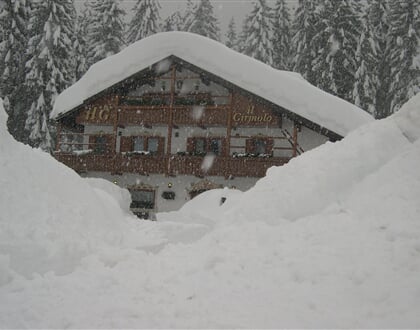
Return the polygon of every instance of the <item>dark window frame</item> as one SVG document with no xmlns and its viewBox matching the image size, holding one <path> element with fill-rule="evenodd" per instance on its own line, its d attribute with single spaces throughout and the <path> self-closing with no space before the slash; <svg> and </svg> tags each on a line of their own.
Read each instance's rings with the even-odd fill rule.
<svg viewBox="0 0 420 330">
<path fill-rule="evenodd" d="M 249 154 L 257 156 L 262 155 L 271 155 L 272 157 L 273 151 L 273 139 L 268 137 L 253 137 L 246 140 L 246 153 Z M 257 150 L 262 146 L 258 143 L 262 143 L 264 148 L 264 152 L 261 152 L 261 150 Z"/>
<path fill-rule="evenodd" d="M 132 201 L 130 205 L 130 209 L 144 209 L 151 210 L 155 209 L 156 203 L 156 190 L 148 189 L 130 189 L 130 190 Z M 152 198 L 148 200 L 142 200 L 144 201 L 138 200 L 134 200 L 133 197 L 133 193 L 137 193 L 136 192 L 148 193 L 152 193 Z"/>
<path fill-rule="evenodd" d="M 213 154 L 217 156 L 222 156 L 223 154 L 224 142 L 224 138 L 220 137 L 191 137 L 192 150 L 190 150 L 190 153 L 197 156 L 204 156 L 207 154 Z M 197 148 L 197 142 L 199 141 L 203 141 L 203 148 L 199 150 Z M 218 141 L 218 148 L 217 152 L 213 147 L 214 145 L 213 143 L 214 141 Z"/>
<path fill-rule="evenodd" d="M 91 135 L 91 137 L 93 141 L 92 145 L 93 153 L 97 155 L 101 155 L 108 154 L 110 151 L 110 137 L 106 135 L 101 134 L 97 134 L 95 135 Z"/>
<path fill-rule="evenodd" d="M 163 138 L 159 136 L 149 136 L 139 135 L 137 136 L 133 136 L 132 139 L 132 152 L 140 152 L 149 152 L 150 155 L 160 155 L 164 153 L 164 138 Z M 145 150 L 135 150 L 135 140 L 140 138 L 143 139 L 143 149 Z M 156 150 L 152 151 L 150 150 L 151 148 L 151 142 L 152 140 L 156 140 Z"/>
</svg>

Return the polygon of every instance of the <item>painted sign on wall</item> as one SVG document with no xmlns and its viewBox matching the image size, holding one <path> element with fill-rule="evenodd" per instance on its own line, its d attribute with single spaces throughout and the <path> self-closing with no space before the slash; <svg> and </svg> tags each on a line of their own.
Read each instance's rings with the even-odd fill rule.
<svg viewBox="0 0 420 330">
<path fill-rule="evenodd" d="M 103 121 L 107 121 L 110 117 L 111 107 L 107 106 L 109 105 L 106 105 L 102 106 L 95 106 L 87 110 L 85 114 L 85 120 L 88 121 L 97 121 L 95 120 Z"/>
<path fill-rule="evenodd" d="M 270 114 L 265 112 L 255 113 L 255 106 L 253 105 L 249 105 L 247 109 L 246 113 L 240 112 L 234 112 L 233 115 L 233 121 L 236 123 L 244 124 L 263 123 L 269 123 L 273 120 L 273 116 Z"/>
</svg>

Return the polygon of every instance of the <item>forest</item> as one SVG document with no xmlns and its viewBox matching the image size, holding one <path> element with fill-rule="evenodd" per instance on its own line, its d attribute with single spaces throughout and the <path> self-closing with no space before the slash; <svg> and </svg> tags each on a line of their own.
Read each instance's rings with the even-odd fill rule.
<svg viewBox="0 0 420 330">
<path fill-rule="evenodd" d="M 137 0 L 130 14 L 125 11 L 118 0 L 100 0 L 86 1 L 81 10 L 77 10 L 73 0 L 0 0 L 0 94 L 8 114 L 8 127 L 11 134 L 19 141 L 50 151 L 54 144 L 55 127 L 49 116 L 57 95 L 77 81 L 94 63 L 119 52 L 130 44 L 155 33 L 167 31 L 186 31 L 198 34 L 223 42 L 226 46 L 263 62 L 277 69 L 299 72 L 309 82 L 323 90 L 348 101 L 371 113 L 377 119 L 384 118 L 397 111 L 412 96 L 420 90 L 420 58 L 419 54 L 420 24 L 420 0 L 368 0 L 364 2 L 357 0 L 298 0 L 295 12 L 291 11 L 284 0 L 254 0 L 252 10 L 240 24 L 231 19 L 227 33 L 222 34 L 211 0 L 188 1 L 184 12 L 176 11 L 164 19 L 160 13 L 161 7 L 158 0 Z"/>
</svg>

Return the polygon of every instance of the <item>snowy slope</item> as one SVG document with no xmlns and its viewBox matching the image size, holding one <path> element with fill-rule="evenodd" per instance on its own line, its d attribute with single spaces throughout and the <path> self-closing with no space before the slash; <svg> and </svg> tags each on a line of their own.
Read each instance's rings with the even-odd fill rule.
<svg viewBox="0 0 420 330">
<path fill-rule="evenodd" d="M 304 154 L 283 167 L 270 169 L 267 175 L 253 189 L 244 193 L 228 190 L 211 191 L 186 204 L 179 212 L 160 214 L 158 223 L 136 222 L 122 211 L 125 198 L 120 196 L 120 203 L 110 201 L 109 196 L 121 194 L 108 187 L 100 193 L 89 184 L 44 154 L 13 142 L 4 131 L 4 114 L 0 112 L 0 153 L 1 193 L 0 198 L 0 324 L 6 328 L 280 328 L 290 327 L 305 328 L 420 328 L 420 199 L 420 94 L 395 115 L 360 128 L 340 142 L 327 144 Z M 70 268 L 60 272 L 55 261 L 44 262 L 37 251 L 39 245 L 56 258 L 65 260 L 74 247 L 84 252 L 73 257 Z M 43 167 L 49 170 L 50 182 L 41 173 Z M 25 252 L 34 247 L 34 254 L 24 258 Z M 51 200 L 65 202 L 43 206 Z M 220 197 L 227 197 L 227 202 L 220 206 Z M 19 198 L 29 193 L 31 198 Z M 24 183 L 12 178 L 21 178 Z"/>
<path fill-rule="evenodd" d="M 194 34 L 183 32 L 168 32 L 156 34 L 141 40 L 131 45 L 116 55 L 107 58 L 93 65 L 85 75 L 75 84 L 59 95 L 52 111 L 51 118 L 56 118 L 80 105 L 88 98 L 142 70 L 172 55 L 176 56 L 194 65 L 214 74 L 293 112 L 342 136 L 363 124 L 373 120 L 371 116 L 359 108 L 345 101 L 327 93 L 313 86 L 303 79 L 299 74 L 285 71 L 280 71 L 254 59 L 234 51 L 219 42 Z"/>
<path fill-rule="evenodd" d="M 132 229 L 131 224 L 137 221 L 128 211 L 131 198 L 128 191 L 121 189 L 107 181 L 98 179 L 81 179 L 77 173 L 58 162 L 48 154 L 42 151 L 17 142 L 8 134 L 6 126 L 6 116 L 1 102 L 0 109 L 0 255 L 0 285 L 8 282 L 15 272 L 24 277 L 30 277 L 35 273 L 43 274 L 51 271 L 60 274 L 70 272 L 76 267 L 82 258 L 100 249 L 120 245 L 122 241 L 129 241 Z"/>
</svg>

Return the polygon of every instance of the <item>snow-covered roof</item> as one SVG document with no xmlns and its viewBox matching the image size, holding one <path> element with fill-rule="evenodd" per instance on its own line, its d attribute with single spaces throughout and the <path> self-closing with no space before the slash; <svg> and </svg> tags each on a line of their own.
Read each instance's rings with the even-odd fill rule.
<svg viewBox="0 0 420 330">
<path fill-rule="evenodd" d="M 339 98 L 325 92 L 310 84 L 297 73 L 277 70 L 261 62 L 230 49 L 221 43 L 199 35 L 185 32 L 167 32 L 154 35 L 134 43 L 117 54 L 107 58 L 93 65 L 81 79 L 58 96 L 51 114 L 51 118 L 55 119 L 81 105 L 87 99 L 170 56 L 175 56 L 189 63 L 213 74 L 249 92 L 261 97 L 333 132 L 343 136 L 363 124 L 373 120 L 371 116 L 361 109 Z"/>
</svg>

